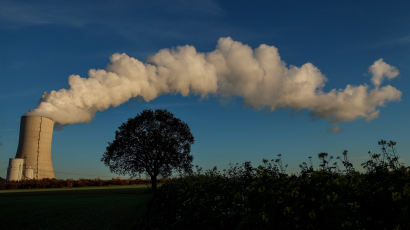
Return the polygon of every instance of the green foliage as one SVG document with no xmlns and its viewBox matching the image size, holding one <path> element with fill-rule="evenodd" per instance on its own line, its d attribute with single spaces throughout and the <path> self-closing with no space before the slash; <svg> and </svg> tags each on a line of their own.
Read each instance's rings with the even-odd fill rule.
<svg viewBox="0 0 410 230">
<path fill-rule="evenodd" d="M 165 183 L 154 196 L 147 215 L 147 229 L 210 229 L 214 228 L 237 229 L 410 229 L 410 176 L 409 169 L 399 164 L 397 154 L 391 148 L 395 146 L 394 142 L 388 142 L 380 141 L 382 152 L 379 157 L 372 158 L 366 163 L 366 173 L 360 173 L 354 170 L 353 166 L 348 160 L 346 150 L 343 154 L 343 159 L 337 158 L 342 162 L 344 169 L 339 169 L 335 160 L 326 153 L 320 153 L 318 157 L 320 161 L 319 169 L 315 170 L 311 162 L 301 164 L 302 172 L 298 175 L 286 175 L 280 157 L 272 160 L 263 160 L 261 165 L 254 167 L 248 161 L 241 165 L 233 165 L 229 169 L 221 171 L 214 168 L 204 172 L 200 169 L 189 175 L 171 180 Z"/>
</svg>

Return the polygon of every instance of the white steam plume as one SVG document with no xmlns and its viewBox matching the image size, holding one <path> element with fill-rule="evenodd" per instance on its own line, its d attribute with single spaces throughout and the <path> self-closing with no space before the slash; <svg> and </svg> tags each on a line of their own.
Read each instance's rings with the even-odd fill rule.
<svg viewBox="0 0 410 230">
<path fill-rule="evenodd" d="M 255 49 L 227 37 L 219 39 L 217 47 L 214 51 L 207 53 L 199 53 L 192 45 L 181 46 L 174 49 L 164 49 L 148 59 L 147 64 L 125 54 L 114 53 L 110 59 L 111 63 L 104 69 L 89 69 L 89 78 L 83 78 L 77 75 L 70 75 L 69 80 L 70 88 L 44 93 L 37 108 L 28 113 L 32 115 L 40 115 L 49 117 L 61 124 L 71 124 L 91 121 L 97 111 L 102 111 L 112 106 L 118 106 L 131 98 L 142 97 L 147 102 L 161 95 L 171 93 L 178 93 L 184 96 L 191 94 L 199 95 L 204 97 L 210 94 L 226 97 L 235 96 L 241 96 L 246 105 L 257 108 L 268 108 L 272 111 L 279 108 L 288 108 L 296 110 L 308 109 L 316 116 L 326 119 L 335 124 L 361 118 L 372 120 L 378 116 L 380 106 L 384 106 L 386 102 L 400 100 L 401 92 L 390 85 L 380 86 L 384 78 L 392 79 L 398 75 L 398 70 L 386 63 L 381 59 L 377 60 L 369 69 L 373 86 L 365 84 L 356 86 L 348 85 L 343 89 L 334 89 L 324 93 L 323 88 L 327 79 L 312 63 L 306 63 L 300 67 L 294 66 L 287 66 L 281 59 L 276 47 L 262 44 Z M 335 130 L 339 130 L 336 125 Z"/>
</svg>

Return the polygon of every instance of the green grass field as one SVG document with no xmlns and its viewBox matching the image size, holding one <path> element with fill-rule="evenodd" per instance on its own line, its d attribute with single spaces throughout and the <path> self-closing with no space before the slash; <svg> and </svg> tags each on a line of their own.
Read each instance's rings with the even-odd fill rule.
<svg viewBox="0 0 410 230">
<path fill-rule="evenodd" d="M 93 187 L 83 188 L 53 189 L 21 190 L 0 191 L 0 229 L 90 229 L 138 229 L 138 224 L 144 213 L 151 196 L 146 186 L 137 186 L 132 186 Z"/>
</svg>

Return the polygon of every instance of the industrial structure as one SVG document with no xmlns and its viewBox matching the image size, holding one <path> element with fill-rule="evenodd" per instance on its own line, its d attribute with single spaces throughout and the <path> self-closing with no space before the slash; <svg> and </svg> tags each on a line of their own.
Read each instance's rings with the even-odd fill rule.
<svg viewBox="0 0 410 230">
<path fill-rule="evenodd" d="M 26 115 L 21 117 L 20 128 L 19 141 L 16 158 L 10 158 L 7 174 L 7 180 L 12 180 L 17 181 L 27 179 L 32 179 L 55 178 L 52 162 L 51 151 L 52 138 L 54 125 L 54 121 L 49 118 L 41 116 L 28 116 Z"/>
</svg>

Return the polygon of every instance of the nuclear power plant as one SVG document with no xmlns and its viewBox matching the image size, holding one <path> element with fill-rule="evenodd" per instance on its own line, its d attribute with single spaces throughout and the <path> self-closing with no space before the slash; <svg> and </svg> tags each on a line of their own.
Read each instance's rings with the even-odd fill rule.
<svg viewBox="0 0 410 230">
<path fill-rule="evenodd" d="M 52 164 L 51 149 L 54 121 L 49 118 L 41 116 L 28 116 L 26 115 L 21 117 L 20 127 L 19 142 L 17 150 L 16 157 L 9 160 L 9 165 L 7 173 L 7 180 L 12 181 L 17 181 L 27 179 L 32 179 L 55 178 L 54 170 Z"/>
</svg>

